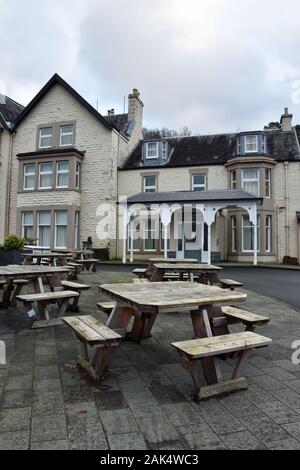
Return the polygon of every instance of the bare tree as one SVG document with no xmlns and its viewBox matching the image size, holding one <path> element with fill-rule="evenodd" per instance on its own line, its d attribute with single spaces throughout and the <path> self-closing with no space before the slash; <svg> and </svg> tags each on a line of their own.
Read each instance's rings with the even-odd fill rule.
<svg viewBox="0 0 300 470">
<path fill-rule="evenodd" d="M 157 128 L 153 129 L 143 128 L 143 135 L 145 139 L 166 138 L 168 138 L 187 137 L 191 135 L 191 131 L 187 126 L 183 126 L 179 131 L 176 130 L 163 127 L 160 129 Z"/>
</svg>

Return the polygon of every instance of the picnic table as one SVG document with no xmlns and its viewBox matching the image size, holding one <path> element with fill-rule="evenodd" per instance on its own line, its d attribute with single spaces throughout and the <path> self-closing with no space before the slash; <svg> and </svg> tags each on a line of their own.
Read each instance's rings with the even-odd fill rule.
<svg viewBox="0 0 300 470">
<path fill-rule="evenodd" d="M 173 264 L 182 263 L 198 263 L 198 259 L 194 258 L 185 258 L 181 259 L 177 258 L 168 258 L 157 257 L 153 258 L 150 258 L 149 261 L 151 263 L 175 263 Z"/>
<path fill-rule="evenodd" d="M 34 260 L 36 260 L 36 265 L 41 265 L 42 260 L 47 259 L 49 259 L 51 263 L 55 268 L 58 264 L 62 265 L 66 264 L 66 259 L 69 255 L 62 253 L 51 252 L 49 253 L 27 253 L 22 255 L 24 258 L 23 264 L 26 265 L 32 265 Z M 59 259 L 59 263 L 58 262 Z"/>
<path fill-rule="evenodd" d="M 165 275 L 169 273 L 178 273 L 182 281 L 184 274 L 187 274 L 190 280 L 193 281 L 194 274 L 200 274 L 200 282 L 207 284 L 207 280 L 212 273 L 216 273 L 223 269 L 217 266 L 201 263 L 178 263 L 174 264 L 168 263 L 153 263 L 152 266 L 152 273 L 150 279 L 151 282 L 157 282 L 162 281 Z"/>
<path fill-rule="evenodd" d="M 69 269 L 66 267 L 56 267 L 36 265 L 9 265 L 7 266 L 0 267 L 0 280 L 5 281 L 5 285 L 2 300 L 0 304 L 1 308 L 8 308 L 12 306 L 11 299 L 14 288 L 13 281 L 16 279 L 21 279 L 28 280 L 32 283 L 34 291 L 37 293 L 45 293 L 43 279 L 46 279 L 51 288 L 62 285 L 61 284 L 60 278 L 69 273 Z"/>
<path fill-rule="evenodd" d="M 178 312 L 185 312 L 190 313 L 195 337 L 211 336 L 212 332 L 209 320 L 209 316 L 222 316 L 220 305 L 231 305 L 232 303 L 245 301 L 248 296 L 244 293 L 233 291 L 229 291 L 216 287 L 203 284 L 189 282 L 175 281 L 170 285 L 170 283 L 162 282 L 145 283 L 141 284 L 127 283 L 106 284 L 100 285 L 100 289 L 112 299 L 117 302 L 108 320 L 106 325 L 116 331 L 120 334 L 129 338 L 136 342 L 140 342 L 142 338 L 150 337 L 153 325 L 159 313 Z M 131 332 L 127 335 L 127 328 L 132 315 L 135 317 L 133 327 Z"/>
</svg>

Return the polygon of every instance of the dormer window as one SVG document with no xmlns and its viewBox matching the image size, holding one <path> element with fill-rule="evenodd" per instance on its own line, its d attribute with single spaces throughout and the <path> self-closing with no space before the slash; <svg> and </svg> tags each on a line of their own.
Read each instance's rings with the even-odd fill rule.
<svg viewBox="0 0 300 470">
<path fill-rule="evenodd" d="M 158 142 L 148 142 L 146 145 L 146 159 L 157 159 L 159 158 L 158 149 Z"/>
<path fill-rule="evenodd" d="M 245 153 L 254 153 L 258 152 L 258 139 L 257 135 L 246 135 L 245 138 Z"/>
</svg>

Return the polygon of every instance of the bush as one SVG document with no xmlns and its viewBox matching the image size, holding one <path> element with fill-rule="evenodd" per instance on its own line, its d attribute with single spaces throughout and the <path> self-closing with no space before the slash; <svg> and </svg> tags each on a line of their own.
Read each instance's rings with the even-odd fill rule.
<svg viewBox="0 0 300 470">
<path fill-rule="evenodd" d="M 5 238 L 4 243 L 3 247 L 4 249 L 5 250 L 21 250 L 24 248 L 25 240 L 24 238 L 19 237 L 15 235 L 9 235 Z"/>
</svg>

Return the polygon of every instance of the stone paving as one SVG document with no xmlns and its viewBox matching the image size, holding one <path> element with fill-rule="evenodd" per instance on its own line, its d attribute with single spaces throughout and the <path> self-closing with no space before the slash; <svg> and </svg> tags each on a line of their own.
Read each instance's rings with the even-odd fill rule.
<svg viewBox="0 0 300 470">
<path fill-rule="evenodd" d="M 35 331 L 28 330 L 29 322 L 22 307 L 8 311 L 0 310 L 0 338 L 7 344 L 8 366 L 0 366 L 0 449 L 95 449 L 99 450 L 118 449 L 164 449 L 168 450 L 185 449 L 300 449 L 300 365 L 294 366 L 291 361 L 291 342 L 300 338 L 300 313 L 273 299 L 250 292 L 246 307 L 258 313 L 271 315 L 271 323 L 258 331 L 273 339 L 272 345 L 254 353 L 245 372 L 250 386 L 247 391 L 198 404 L 192 401 L 194 390 L 190 376 L 183 367 L 177 354 L 170 345 L 171 341 L 191 338 L 192 331 L 191 322 L 187 314 L 162 314 L 158 319 L 151 338 L 138 345 L 129 342 L 122 345 L 115 358 L 111 373 L 104 382 L 110 387 L 107 391 L 87 381 L 76 368 L 77 345 L 68 327 L 62 326 Z M 82 313 L 95 314 L 100 318 L 105 319 L 95 308 L 95 302 L 105 298 L 98 291 L 99 283 L 131 281 L 132 275 L 124 273 L 99 271 L 93 274 L 80 274 L 80 281 L 90 283 L 92 289 L 83 293 L 80 304 Z M 225 374 L 230 374 L 232 366 L 230 361 L 222 365 Z"/>
</svg>

